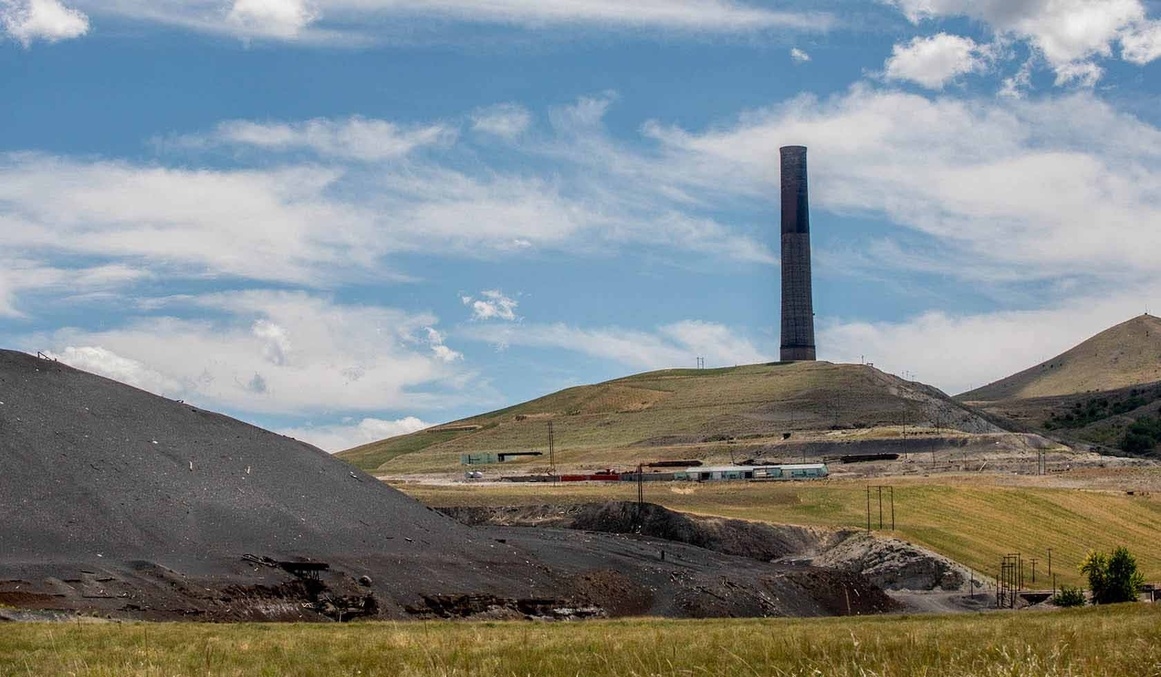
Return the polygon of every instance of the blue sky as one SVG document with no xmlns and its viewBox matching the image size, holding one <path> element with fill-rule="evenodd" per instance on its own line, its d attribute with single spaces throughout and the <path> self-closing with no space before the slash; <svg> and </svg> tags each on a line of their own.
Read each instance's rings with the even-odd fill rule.
<svg viewBox="0 0 1161 677">
<path fill-rule="evenodd" d="M 809 146 L 819 359 L 869 362 L 956 393 L 1030 366 L 1111 325 L 1161 305 L 1161 7 L 1145 0 L 748 0 L 0 0 L 0 346 L 52 354 L 62 361 L 315 442 L 330 451 L 510 404 L 566 387 L 656 368 L 729 365 L 774 360 L 778 351 L 778 146 Z"/>
</svg>

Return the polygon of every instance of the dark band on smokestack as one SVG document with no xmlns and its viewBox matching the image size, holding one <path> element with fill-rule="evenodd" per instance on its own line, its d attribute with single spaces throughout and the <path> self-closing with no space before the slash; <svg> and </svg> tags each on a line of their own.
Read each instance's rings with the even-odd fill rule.
<svg viewBox="0 0 1161 677">
<path fill-rule="evenodd" d="M 813 318 L 806 146 L 787 146 L 780 149 L 781 161 L 781 272 L 782 276 L 781 317 L 781 361 L 816 360 Z"/>
</svg>

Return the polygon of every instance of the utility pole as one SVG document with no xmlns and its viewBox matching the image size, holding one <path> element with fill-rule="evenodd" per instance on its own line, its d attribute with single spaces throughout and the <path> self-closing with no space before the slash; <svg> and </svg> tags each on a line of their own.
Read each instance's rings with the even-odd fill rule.
<svg viewBox="0 0 1161 677">
<path fill-rule="evenodd" d="M 892 484 L 889 488 L 890 492 L 891 523 L 891 530 L 895 532 L 895 516 L 894 493 L 894 488 Z"/>
<path fill-rule="evenodd" d="M 549 473 L 555 485 L 557 476 L 555 467 L 554 448 L 554 429 L 553 420 L 548 420 L 548 434 L 549 464 Z"/>
<path fill-rule="evenodd" d="M 643 529 L 644 495 L 643 488 L 643 467 L 641 463 L 637 467 L 637 491 L 636 530 L 639 534 Z"/>
<path fill-rule="evenodd" d="M 1030 558 L 1031 568 L 1031 582 L 1034 583 L 1036 582 L 1036 570 L 1037 558 Z"/>
<path fill-rule="evenodd" d="M 866 510 L 867 532 L 869 533 L 871 530 L 871 519 L 870 504 L 871 500 L 870 493 L 870 486 L 868 485 L 866 489 Z"/>
</svg>

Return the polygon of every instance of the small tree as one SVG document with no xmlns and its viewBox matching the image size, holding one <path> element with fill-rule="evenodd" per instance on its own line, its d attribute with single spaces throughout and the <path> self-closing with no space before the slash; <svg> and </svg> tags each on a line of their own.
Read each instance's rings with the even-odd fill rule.
<svg viewBox="0 0 1161 677">
<path fill-rule="evenodd" d="M 1143 575 L 1139 572 L 1136 561 L 1126 548 L 1122 546 L 1115 550 L 1109 559 L 1106 577 L 1110 603 L 1129 601 L 1137 601 L 1144 582 Z"/>
<path fill-rule="evenodd" d="M 1119 546 L 1111 555 L 1090 551 L 1080 566 L 1080 571 L 1087 575 L 1094 604 L 1101 604 L 1136 601 L 1143 583 L 1143 575 L 1138 571 L 1135 559 L 1124 546 Z"/>
</svg>

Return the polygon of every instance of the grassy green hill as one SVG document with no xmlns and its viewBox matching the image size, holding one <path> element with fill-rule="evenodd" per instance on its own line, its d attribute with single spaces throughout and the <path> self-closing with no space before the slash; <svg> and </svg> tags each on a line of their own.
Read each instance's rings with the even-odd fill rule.
<svg viewBox="0 0 1161 677">
<path fill-rule="evenodd" d="M 869 366 L 807 361 L 703 370 L 669 370 L 645 373 L 594 385 L 570 388 L 519 405 L 344 451 L 338 456 L 368 471 L 423 472 L 457 468 L 461 453 L 547 450 L 548 422 L 553 422 L 558 462 L 625 463 L 627 449 L 634 461 L 670 457 L 693 445 L 724 444 L 728 439 L 746 446 L 781 440 L 783 433 L 806 430 L 871 429 L 887 426 L 932 426 L 974 432 L 992 431 L 996 428 L 934 388 L 888 375 Z"/>
</svg>

